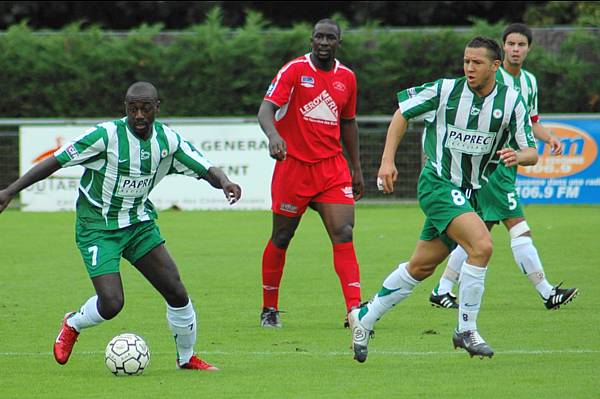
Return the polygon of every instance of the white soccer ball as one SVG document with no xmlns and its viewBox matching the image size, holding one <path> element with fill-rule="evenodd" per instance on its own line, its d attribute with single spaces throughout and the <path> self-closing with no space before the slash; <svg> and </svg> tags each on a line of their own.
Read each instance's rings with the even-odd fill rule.
<svg viewBox="0 0 600 399">
<path fill-rule="evenodd" d="M 118 376 L 131 375 L 140 375 L 148 365 L 150 358 L 150 354 L 149 349 L 146 343 L 142 338 L 135 334 L 129 333 L 125 333 L 114 337 L 107 345 L 105 353 L 105 363 L 107 367 L 113 374 Z"/>
</svg>

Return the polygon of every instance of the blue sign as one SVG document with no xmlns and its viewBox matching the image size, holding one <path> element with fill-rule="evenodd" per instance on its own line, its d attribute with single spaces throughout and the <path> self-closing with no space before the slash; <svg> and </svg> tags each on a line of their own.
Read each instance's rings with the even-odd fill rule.
<svg viewBox="0 0 600 399">
<path fill-rule="evenodd" d="M 563 145 L 563 156 L 553 156 L 548 145 L 538 140 L 538 153 L 540 157 L 537 165 L 526 167 L 519 167 L 516 183 L 516 189 L 523 203 L 552 204 L 600 204 L 600 161 L 598 154 L 600 139 L 600 115 L 596 118 L 576 119 L 577 115 L 570 119 L 544 119 L 542 124 L 553 132 L 560 140 Z"/>
</svg>

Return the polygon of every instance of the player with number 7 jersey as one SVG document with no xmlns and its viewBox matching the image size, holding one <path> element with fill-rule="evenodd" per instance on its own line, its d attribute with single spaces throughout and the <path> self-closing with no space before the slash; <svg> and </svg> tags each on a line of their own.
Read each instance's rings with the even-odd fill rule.
<svg viewBox="0 0 600 399">
<path fill-rule="evenodd" d="M 155 119 L 160 103 L 156 88 L 148 82 L 137 82 L 130 86 L 125 96 L 126 117 L 98 125 L 58 150 L 51 156 L 37 164 L 24 175 L 0 192 L 0 212 L 4 210 L 14 196 L 19 192 L 63 167 L 82 165 L 85 170 L 80 182 L 77 205 L 76 241 L 96 293 L 76 311 L 68 312 L 62 321 L 59 333 L 54 344 L 54 357 L 59 364 L 66 364 L 81 331 L 114 318 L 124 306 L 124 294 L 120 271 L 120 261 L 122 257 L 129 261 L 165 299 L 168 324 L 175 339 L 178 369 L 218 370 L 193 354 L 197 331 L 196 313 L 175 263 L 164 245 L 164 240 L 155 221 L 157 214 L 148 196 L 153 188 L 168 174 L 183 174 L 206 181 L 214 187 L 222 190 L 230 204 L 237 202 L 241 195 L 241 188 L 230 180 L 220 169 L 215 167 L 188 142 L 167 126 Z"/>
<path fill-rule="evenodd" d="M 61 167 L 80 165 L 84 167 L 84 172 L 79 185 L 80 198 L 77 203 L 77 218 L 79 223 L 103 230 L 121 229 L 140 222 L 156 219 L 156 211 L 148 196 L 153 188 L 167 175 L 176 173 L 183 174 L 200 179 L 207 173 L 212 164 L 188 142 L 182 139 L 180 135 L 163 123 L 155 120 L 153 128 L 154 133 L 145 141 L 128 132 L 127 121 L 123 119 L 101 123 L 56 151 L 55 156 Z"/>
</svg>

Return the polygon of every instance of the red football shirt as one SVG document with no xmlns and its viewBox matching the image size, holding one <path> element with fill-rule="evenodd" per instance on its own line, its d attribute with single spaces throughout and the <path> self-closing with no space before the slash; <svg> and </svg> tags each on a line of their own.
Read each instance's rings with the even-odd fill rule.
<svg viewBox="0 0 600 399">
<path fill-rule="evenodd" d="M 310 60 L 309 53 L 284 65 L 273 80 L 264 98 L 280 107 L 275 116 L 275 127 L 286 143 L 288 155 L 305 162 L 313 163 L 323 159 L 332 157 L 342 152 L 340 140 L 340 119 L 354 119 L 356 112 L 356 79 L 353 72 L 336 60 L 333 68 L 329 71 L 319 70 Z"/>
</svg>

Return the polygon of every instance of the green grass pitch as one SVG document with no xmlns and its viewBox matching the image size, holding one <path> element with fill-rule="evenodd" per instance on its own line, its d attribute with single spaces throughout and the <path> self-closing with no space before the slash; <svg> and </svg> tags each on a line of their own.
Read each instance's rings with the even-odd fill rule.
<svg viewBox="0 0 600 399">
<path fill-rule="evenodd" d="M 74 213 L 25 213 L 10 210 L 0 215 L 0 398 L 152 398 L 157 397 L 256 398 L 320 397 L 333 398 L 428 397 L 445 398 L 585 398 L 600 397 L 600 311 L 598 306 L 600 277 L 600 206 L 527 206 L 526 215 L 550 282 L 579 287 L 579 297 L 558 311 L 548 311 L 512 259 L 507 232 L 500 226 L 493 230 L 495 250 L 486 279 L 486 288 L 479 324 L 480 331 L 497 352 L 492 359 L 469 358 L 466 352 L 452 349 L 451 334 L 456 322 L 456 311 L 430 308 L 427 298 L 444 266 L 378 323 L 367 362 L 359 365 L 351 358 L 349 330 L 343 329 L 344 309 L 340 287 L 332 265 L 331 245 L 316 213 L 308 211 L 290 247 L 280 297 L 284 329 L 260 329 L 261 283 L 260 263 L 263 249 L 270 232 L 270 212 L 161 212 L 159 225 L 197 309 L 200 324 L 197 349 L 203 358 L 223 369 L 217 373 L 177 371 L 174 344 L 166 323 L 164 301 L 131 265 L 121 263 L 126 299 L 124 310 L 114 319 L 82 333 L 67 366 L 56 365 L 51 350 L 63 314 L 78 307 L 94 293 L 74 242 Z M 356 215 L 355 244 L 360 262 L 364 300 L 371 297 L 394 266 L 410 257 L 424 218 L 416 205 L 358 205 Z M 104 349 L 109 340 L 120 332 L 134 332 L 144 337 L 151 350 L 151 364 L 141 377 L 114 377 L 104 366 Z"/>
</svg>

